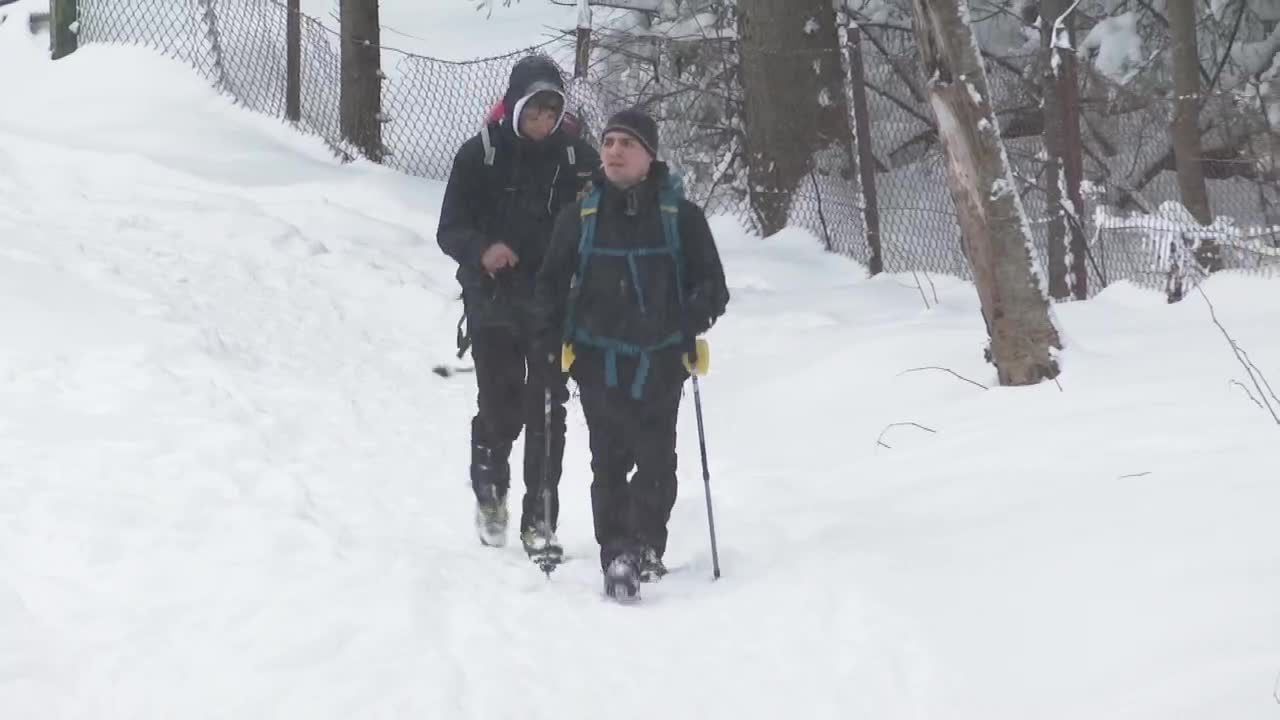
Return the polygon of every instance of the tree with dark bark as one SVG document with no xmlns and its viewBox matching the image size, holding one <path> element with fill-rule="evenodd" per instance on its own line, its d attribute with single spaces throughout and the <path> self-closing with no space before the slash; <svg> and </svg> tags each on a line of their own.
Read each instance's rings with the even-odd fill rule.
<svg viewBox="0 0 1280 720">
<path fill-rule="evenodd" d="M 369 159 L 378 162 L 384 155 L 381 127 L 382 116 L 381 107 L 380 30 L 378 0 L 340 0 L 341 49 L 341 84 L 340 117 L 343 137 Z"/>
<path fill-rule="evenodd" d="M 1043 167 L 1045 206 L 1048 217 L 1048 257 L 1049 295 L 1056 300 L 1072 297 L 1083 299 L 1087 297 L 1086 245 L 1083 224 L 1084 206 L 1081 194 L 1082 168 L 1079 106 L 1072 38 L 1073 0 L 1041 0 L 1039 4 L 1042 58 L 1042 107 L 1045 162 Z"/>
<path fill-rule="evenodd" d="M 830 0 L 738 0 L 738 27 L 741 40 L 741 65 L 751 204 L 764 234 L 773 234 L 787 225 L 795 195 L 803 183 L 814 183 L 813 173 L 847 182 L 852 193 L 855 168 L 850 118 L 836 13 Z"/>
<path fill-rule="evenodd" d="M 1195 3 L 1190 0 L 1169 2 L 1168 13 L 1172 43 L 1170 52 L 1174 83 L 1174 120 L 1171 128 L 1178 181 L 1184 206 L 1201 225 L 1213 223 L 1201 160 L 1202 154 L 1199 109 L 1202 103 L 1200 77 L 1201 67 L 1195 27 Z"/>
</svg>

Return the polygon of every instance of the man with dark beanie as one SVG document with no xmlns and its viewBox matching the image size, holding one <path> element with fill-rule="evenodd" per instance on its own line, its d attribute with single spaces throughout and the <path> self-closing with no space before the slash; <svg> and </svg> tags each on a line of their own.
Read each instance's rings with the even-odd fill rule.
<svg viewBox="0 0 1280 720">
<path fill-rule="evenodd" d="M 558 214 L 550 248 L 537 277 L 538 349 L 543 362 L 552 365 L 572 356 L 571 373 L 577 384 L 588 428 L 593 478 L 591 492 L 594 526 L 607 593 L 620 601 L 638 598 L 639 582 L 655 580 L 666 572 L 662 560 L 668 541 L 667 526 L 676 497 L 676 423 L 683 386 L 695 357 L 696 339 L 724 313 L 729 297 L 720 258 L 704 213 L 683 197 L 679 180 L 658 158 L 659 136 L 655 121 L 640 109 L 617 112 L 604 128 L 602 150 L 603 167 L 587 196 Z"/>
<path fill-rule="evenodd" d="M 580 138 L 568 136 L 562 127 L 565 103 L 564 86 L 558 66 L 545 56 L 530 56 L 515 64 L 498 114 L 457 151 L 444 197 L 438 226 L 438 245 L 458 263 L 457 278 L 461 287 L 478 389 L 478 411 L 472 420 L 470 477 L 476 500 L 476 528 L 483 545 L 504 546 L 508 516 L 506 498 L 510 483 L 509 454 L 522 429 L 525 433 L 523 475 L 525 489 L 520 518 L 521 539 L 531 558 L 547 570 L 560 560 L 561 550 L 555 535 L 558 511 L 558 485 L 564 448 L 566 387 L 563 373 L 531 360 L 531 309 L 535 276 L 545 254 L 556 214 L 575 199 L 600 162 L 598 153 Z"/>
</svg>

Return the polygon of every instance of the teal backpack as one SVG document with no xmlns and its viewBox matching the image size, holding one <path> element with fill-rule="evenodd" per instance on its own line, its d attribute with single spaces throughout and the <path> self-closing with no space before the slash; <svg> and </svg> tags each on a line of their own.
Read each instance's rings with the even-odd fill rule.
<svg viewBox="0 0 1280 720">
<path fill-rule="evenodd" d="M 681 345 L 686 339 L 684 331 L 678 330 L 653 345 L 638 345 L 623 339 L 593 335 L 575 324 L 575 301 L 593 256 L 625 257 L 637 295 L 641 313 L 646 312 L 646 303 L 636 259 L 643 256 L 670 255 L 674 264 L 680 313 L 684 313 L 684 259 L 679 231 L 679 208 L 685 194 L 682 179 L 673 172 L 668 172 L 659 189 L 659 205 L 665 244 L 659 247 L 617 249 L 595 247 L 599 206 L 603 192 L 600 188 L 593 188 L 581 201 L 580 216 L 579 264 L 572 279 L 563 338 L 565 343 L 600 349 L 604 354 L 606 386 L 616 388 L 619 384 L 617 363 L 619 355 L 638 358 L 638 364 L 630 390 L 631 398 L 642 399 L 654 352 Z"/>
</svg>

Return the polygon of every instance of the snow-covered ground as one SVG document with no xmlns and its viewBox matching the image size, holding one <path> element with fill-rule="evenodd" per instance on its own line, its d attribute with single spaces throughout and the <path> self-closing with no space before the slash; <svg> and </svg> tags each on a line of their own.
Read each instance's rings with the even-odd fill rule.
<svg viewBox="0 0 1280 720">
<path fill-rule="evenodd" d="M 1061 385 L 983 390 L 928 365 L 993 385 L 973 287 L 933 276 L 927 310 L 911 276 L 873 278 L 797 231 L 763 241 L 715 219 L 734 299 L 712 335 L 714 367 L 702 388 L 724 577 L 713 583 L 691 394 L 681 411 L 681 494 L 672 522 L 671 575 L 634 608 L 602 601 L 590 527 L 585 427 L 572 406 L 561 535 L 574 559 L 547 581 L 517 548 L 483 549 L 473 537 L 466 463 L 474 380 L 433 376 L 430 366 L 450 360 L 458 306 L 451 265 L 433 242 L 441 186 L 363 163 L 336 165 L 320 142 L 234 107 L 185 67 L 133 48 L 88 47 L 55 64 L 15 20 L 0 26 L 0 718 L 181 718 L 976 718 L 1276 719 L 1280 658 L 1280 428 L 1231 381 L 1249 382 L 1196 294 L 1177 306 L 1125 284 L 1056 311 L 1067 344 Z M 1280 390 L 1280 282 L 1224 274 L 1205 285 L 1221 321 Z"/>
</svg>

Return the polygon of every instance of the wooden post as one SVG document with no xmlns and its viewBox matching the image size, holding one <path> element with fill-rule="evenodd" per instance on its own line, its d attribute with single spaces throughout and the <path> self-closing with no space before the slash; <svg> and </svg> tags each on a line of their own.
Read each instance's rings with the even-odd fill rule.
<svg viewBox="0 0 1280 720">
<path fill-rule="evenodd" d="M 293 123 L 300 122 L 301 114 L 301 27 L 300 0 L 288 0 L 286 41 L 287 45 L 286 60 L 286 118 Z"/>
<path fill-rule="evenodd" d="M 77 33 L 79 28 L 78 0 L 50 0 L 50 11 L 51 23 L 50 30 L 51 58 L 56 60 L 69 55 L 77 49 L 78 45 Z"/>
<path fill-rule="evenodd" d="M 592 15 L 588 0 L 579 0 L 579 8 L 577 29 L 574 78 L 586 78 L 590 60 L 590 51 Z"/>
<path fill-rule="evenodd" d="M 864 204 L 865 233 L 869 251 L 869 271 L 872 276 L 884 271 L 880 229 L 880 221 L 876 183 L 876 168 L 871 137 L 872 133 L 865 82 L 865 75 L 860 35 L 862 30 L 855 25 L 848 28 L 848 37 L 852 98 L 856 132 L 859 174 Z"/>
</svg>

